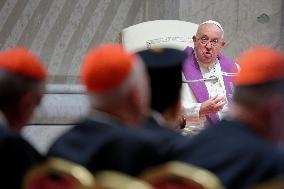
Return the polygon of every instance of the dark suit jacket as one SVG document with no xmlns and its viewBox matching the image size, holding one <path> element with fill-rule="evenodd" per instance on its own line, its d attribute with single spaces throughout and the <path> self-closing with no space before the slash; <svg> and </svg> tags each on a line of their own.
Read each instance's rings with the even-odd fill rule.
<svg viewBox="0 0 284 189">
<path fill-rule="evenodd" d="M 50 156 L 62 157 L 86 166 L 92 172 L 103 169 L 112 169 L 124 172 L 135 176 L 145 169 L 158 164 L 173 160 L 178 160 L 193 164 L 210 170 L 214 173 L 223 181 L 227 188 L 242 188 L 274 176 L 283 172 L 283 155 L 275 147 L 256 135 L 246 126 L 236 121 L 223 121 L 217 126 L 212 126 L 192 139 L 183 137 L 167 128 L 158 126 L 156 122 L 150 120 L 144 128 L 138 129 L 130 129 L 118 123 L 104 123 L 94 120 L 86 119 L 64 135 L 53 145 L 49 152 Z"/>
<path fill-rule="evenodd" d="M 176 149 L 174 147 L 170 147 L 168 143 L 169 137 L 161 137 L 165 134 L 154 132 L 150 129 L 141 130 L 128 128 L 117 122 L 102 122 L 98 120 L 90 119 L 86 119 L 80 123 L 62 136 L 53 144 L 48 153 L 48 156 L 54 156 L 64 158 L 76 162 L 85 166 L 92 172 L 103 169 L 112 169 L 124 172 L 132 175 L 136 175 L 146 168 L 168 161 L 172 159 Z"/>
<path fill-rule="evenodd" d="M 24 175 L 28 169 L 35 164 L 42 160 L 42 158 L 37 151 L 20 136 L 16 133 L 6 128 L 0 126 L 0 154 L 1 152 L 0 159 L 0 175 L 1 185 L 3 188 L 20 189 L 22 184 L 22 180 Z"/>
<path fill-rule="evenodd" d="M 235 120 L 223 120 L 218 125 L 210 127 L 194 137 L 186 147 L 190 151 L 185 151 L 184 155 L 178 159 L 210 170 L 218 176 L 223 182 L 227 188 L 232 189 L 236 188 L 237 189 L 246 188 L 251 185 L 278 175 L 284 173 L 284 158 L 283 154 L 275 145 L 271 144 L 257 135 L 246 125 Z"/>
<path fill-rule="evenodd" d="M 184 151 L 187 151 L 188 147 L 186 146 L 190 143 L 190 138 L 188 137 L 183 136 L 177 131 L 173 129 L 171 129 L 160 123 L 155 118 L 151 117 L 144 123 L 144 124 L 142 128 L 141 128 L 139 132 L 150 132 L 156 139 L 157 140 L 167 141 L 164 146 L 166 147 L 170 147 L 174 150 L 170 151 L 175 154 L 171 154 L 173 160 L 180 156 L 179 155 L 184 153 Z"/>
</svg>

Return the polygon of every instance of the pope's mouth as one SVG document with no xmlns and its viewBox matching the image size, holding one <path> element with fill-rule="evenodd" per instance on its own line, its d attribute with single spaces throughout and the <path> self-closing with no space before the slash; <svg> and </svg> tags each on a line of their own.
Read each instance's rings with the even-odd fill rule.
<svg viewBox="0 0 284 189">
<path fill-rule="evenodd" d="M 209 58 L 213 55 L 209 52 L 205 52 L 204 55 L 205 57 Z"/>
</svg>

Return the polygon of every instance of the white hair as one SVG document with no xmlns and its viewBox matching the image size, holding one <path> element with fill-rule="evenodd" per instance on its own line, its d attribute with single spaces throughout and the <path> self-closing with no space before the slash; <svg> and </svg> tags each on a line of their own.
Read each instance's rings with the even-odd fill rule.
<svg viewBox="0 0 284 189">
<path fill-rule="evenodd" d="M 224 31 L 220 23 L 216 21 L 212 20 L 209 20 L 205 21 L 200 24 L 199 25 L 198 29 L 201 25 L 206 24 L 213 24 L 220 28 L 222 32 L 222 39 L 224 35 Z"/>
</svg>

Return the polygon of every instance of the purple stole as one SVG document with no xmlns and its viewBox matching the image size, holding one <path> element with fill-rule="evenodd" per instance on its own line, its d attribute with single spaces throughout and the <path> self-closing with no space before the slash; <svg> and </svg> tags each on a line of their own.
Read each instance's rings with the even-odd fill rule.
<svg viewBox="0 0 284 189">
<path fill-rule="evenodd" d="M 187 80 L 196 80 L 201 79 L 203 78 L 201 72 L 201 71 L 196 59 L 193 48 L 189 47 L 185 48 L 185 52 L 187 52 L 188 56 L 183 66 L 183 72 L 186 79 Z M 206 86 L 204 82 L 198 82 L 194 83 L 188 83 L 188 84 L 192 91 L 198 103 L 201 103 L 209 99 L 209 95 Z M 218 57 L 220 64 L 222 73 L 223 72 L 225 72 L 230 73 L 237 69 L 235 63 L 231 60 L 227 58 L 223 55 L 219 53 Z M 231 99 L 232 93 L 232 77 L 224 76 L 223 74 L 223 79 L 225 87 L 227 100 L 229 101 Z M 208 120 L 211 124 L 219 120 L 219 118 L 217 114 L 211 114 L 206 116 Z"/>
</svg>

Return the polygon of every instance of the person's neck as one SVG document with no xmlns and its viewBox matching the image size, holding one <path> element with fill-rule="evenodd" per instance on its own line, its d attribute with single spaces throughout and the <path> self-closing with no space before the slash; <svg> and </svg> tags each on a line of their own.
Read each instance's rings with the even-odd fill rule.
<svg viewBox="0 0 284 189">
<path fill-rule="evenodd" d="M 138 122 L 138 120 L 137 116 L 135 116 L 133 112 L 129 112 L 129 109 L 125 106 L 119 106 L 117 107 L 109 107 L 111 108 L 105 107 L 97 107 L 92 110 L 92 114 L 94 115 L 97 113 L 95 112 L 100 112 L 106 116 L 102 116 L 107 119 L 111 119 L 115 121 L 119 122 L 130 127 L 136 127 Z"/>
<path fill-rule="evenodd" d="M 204 63 L 200 61 L 197 60 L 198 64 L 202 67 L 207 68 L 207 69 L 212 68 L 216 65 L 217 61 L 217 58 L 215 61 L 208 63 Z"/>
<path fill-rule="evenodd" d="M 228 117 L 239 121 L 246 124 L 252 129 L 259 135 L 263 136 L 263 137 L 267 138 L 268 133 L 267 129 L 266 122 L 263 118 L 262 120 L 262 116 L 257 113 L 258 111 L 252 108 L 246 107 L 241 106 L 243 105 L 232 104 L 229 111 L 227 115 Z"/>
</svg>

